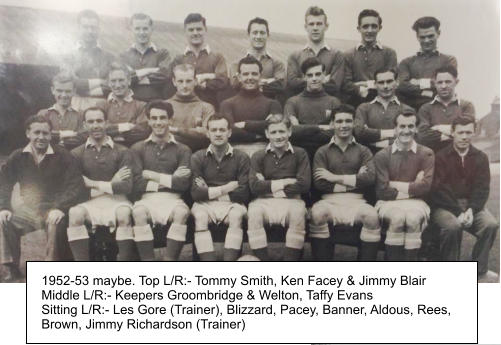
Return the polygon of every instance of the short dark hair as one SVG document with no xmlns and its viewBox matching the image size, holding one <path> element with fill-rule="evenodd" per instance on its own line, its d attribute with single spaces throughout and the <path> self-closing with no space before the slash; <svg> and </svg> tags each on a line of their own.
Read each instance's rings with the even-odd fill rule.
<svg viewBox="0 0 501 345">
<path fill-rule="evenodd" d="M 227 117 L 222 114 L 218 113 L 215 113 L 211 115 L 208 117 L 206 124 L 208 130 L 209 128 L 209 122 L 213 121 L 222 120 L 226 120 L 228 129 L 231 129 L 233 125 L 233 121 Z"/>
<path fill-rule="evenodd" d="M 87 10 L 83 10 L 77 14 L 77 22 L 79 25 L 82 19 L 83 18 L 87 18 L 100 20 L 98 15 L 94 10 L 86 9 Z"/>
<path fill-rule="evenodd" d="M 375 82 L 377 79 L 377 75 L 382 73 L 391 72 L 393 75 L 395 80 L 399 79 L 398 78 L 398 72 L 396 68 L 380 67 L 382 68 L 380 68 L 374 72 L 373 78 Z"/>
<path fill-rule="evenodd" d="M 401 105 L 399 114 L 394 117 L 393 122 L 393 123 L 396 128 L 397 124 L 397 120 L 399 116 L 409 117 L 414 116 L 416 119 L 416 126 L 418 126 L 420 122 L 420 118 L 417 115 L 414 109 L 410 107 L 402 107 Z"/>
<path fill-rule="evenodd" d="M 289 116 L 279 113 L 275 114 L 269 114 L 266 118 L 266 129 L 268 129 L 270 125 L 275 124 L 284 123 L 288 129 L 290 129 L 292 125 L 292 123 Z"/>
<path fill-rule="evenodd" d="M 240 74 L 240 69 L 241 65 L 246 64 L 254 64 L 258 65 L 259 69 L 260 74 L 261 73 L 263 69 L 261 62 L 252 56 L 246 56 L 240 60 L 238 64 L 238 71 Z"/>
<path fill-rule="evenodd" d="M 360 27 L 361 22 L 364 17 L 377 17 L 378 19 L 379 26 L 383 25 L 382 24 L 382 19 L 379 13 L 376 11 L 372 9 L 365 9 L 361 11 L 358 16 L 358 24 Z"/>
<path fill-rule="evenodd" d="M 150 114 L 152 109 L 159 109 L 164 110 L 167 112 L 167 116 L 169 119 L 173 116 L 174 112 L 172 105 L 168 102 L 158 99 L 157 100 L 153 100 L 147 103 L 145 107 L 145 112 L 146 116 L 149 120 Z"/>
<path fill-rule="evenodd" d="M 452 75 L 456 80 L 458 76 L 458 72 L 457 69 L 453 66 L 449 64 L 447 64 L 436 69 L 433 74 L 433 78 L 436 79 L 436 76 L 440 73 L 448 73 Z"/>
<path fill-rule="evenodd" d="M 199 13 L 192 13 L 188 14 L 184 21 L 184 27 L 186 27 L 186 25 L 191 23 L 202 22 L 205 28 L 206 28 L 206 19 Z"/>
<path fill-rule="evenodd" d="M 252 24 L 260 24 L 265 25 L 268 36 L 269 34 L 269 26 L 268 21 L 264 19 L 259 17 L 255 17 L 249 21 L 247 29 L 248 34 L 250 34 L 250 32 Z"/>
<path fill-rule="evenodd" d="M 476 122 L 474 117 L 469 115 L 464 115 L 462 114 L 456 118 L 452 121 L 451 128 L 453 132 L 457 126 L 458 125 L 464 126 L 468 125 L 472 123 L 474 124 L 474 129 L 476 129 Z"/>
<path fill-rule="evenodd" d="M 153 26 L 153 21 L 151 17 L 150 16 L 143 13 L 136 13 L 132 15 L 130 19 L 130 24 L 132 27 L 133 21 L 134 20 L 145 20 L 145 19 L 149 20 L 149 25 L 152 26 Z"/>
<path fill-rule="evenodd" d="M 107 115 L 106 111 L 102 108 L 98 106 L 94 106 L 87 108 L 83 111 L 82 116 L 84 123 L 86 120 L 86 114 L 90 111 L 99 111 L 104 115 L 104 119 L 107 120 Z"/>
<path fill-rule="evenodd" d="M 327 22 L 327 16 L 323 9 L 317 6 L 311 6 L 306 10 L 305 17 L 305 23 L 307 18 L 307 17 L 311 15 L 312 16 L 318 16 L 323 15 L 325 19 L 326 24 Z"/>
<path fill-rule="evenodd" d="M 301 65 L 301 70 L 304 76 L 305 73 L 306 75 L 307 70 L 313 67 L 320 66 L 322 66 L 322 70 L 324 73 L 325 69 L 325 65 L 316 57 L 308 57 Z"/>
<path fill-rule="evenodd" d="M 25 130 L 29 130 L 32 124 L 35 123 L 46 123 L 48 124 L 51 131 L 52 131 L 52 125 L 48 118 L 42 115 L 32 115 L 25 120 L 24 125 Z"/>
<path fill-rule="evenodd" d="M 355 108 L 352 106 L 351 105 L 342 103 L 342 104 L 339 105 L 333 108 L 330 116 L 330 120 L 331 122 L 335 120 L 335 115 L 339 113 L 347 113 L 352 114 L 354 120 L 355 116 Z"/>
<path fill-rule="evenodd" d="M 56 82 L 61 83 L 66 83 L 70 82 L 74 84 L 75 84 L 75 79 L 72 74 L 67 71 L 61 71 L 52 78 L 52 86 L 53 84 L 53 87 Z"/>
<path fill-rule="evenodd" d="M 429 16 L 425 16 L 420 18 L 416 20 L 412 27 L 413 30 L 417 33 L 419 28 L 420 29 L 426 29 L 432 27 L 434 27 L 437 32 L 440 28 L 440 22 L 437 18 Z"/>
</svg>

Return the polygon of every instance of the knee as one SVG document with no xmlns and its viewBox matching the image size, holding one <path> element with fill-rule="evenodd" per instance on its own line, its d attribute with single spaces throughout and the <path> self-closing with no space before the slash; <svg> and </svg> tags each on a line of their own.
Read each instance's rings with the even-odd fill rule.
<svg viewBox="0 0 501 345">
<path fill-rule="evenodd" d="M 128 207 L 120 207 L 116 210 L 115 214 L 118 226 L 127 226 L 131 225 L 131 220 L 130 222 L 131 214 L 131 209 Z"/>
<path fill-rule="evenodd" d="M 134 209 L 132 211 L 133 218 L 136 225 L 146 225 L 148 221 L 148 214 L 147 209 L 143 206 L 137 206 L 139 207 L 134 207 Z"/>
<path fill-rule="evenodd" d="M 84 224 L 85 220 L 86 211 L 84 208 L 76 206 L 69 209 L 69 221 L 71 226 L 80 226 Z"/>
<path fill-rule="evenodd" d="M 407 231 L 412 232 L 416 232 L 421 230 L 422 221 L 423 221 L 422 217 L 419 215 L 414 214 L 416 213 L 407 213 L 405 219 L 406 224 L 407 228 Z"/>
<path fill-rule="evenodd" d="M 180 205 L 176 206 L 173 212 L 173 222 L 175 223 L 182 224 L 186 224 L 190 212 L 187 206 L 185 205 Z"/>
<path fill-rule="evenodd" d="M 198 209 L 196 210 L 192 210 L 192 212 L 195 222 L 196 226 L 207 226 L 208 222 L 208 216 L 207 212 L 203 210 Z"/>
<path fill-rule="evenodd" d="M 249 223 L 254 222 L 262 222 L 264 218 L 264 211 L 262 207 L 254 205 L 250 205 L 248 211 L 248 215 Z"/>
<path fill-rule="evenodd" d="M 312 207 L 311 212 L 311 219 L 313 223 L 313 224 L 318 225 L 325 223 L 328 221 L 328 211 L 327 207 L 320 205 L 317 203 Z"/>
<path fill-rule="evenodd" d="M 304 205 L 293 205 L 289 208 L 288 213 L 288 217 L 290 221 L 291 222 L 304 222 L 304 221 L 306 214 L 306 209 Z"/>
<path fill-rule="evenodd" d="M 235 227 L 239 228 L 241 227 L 243 218 L 245 214 L 244 210 L 243 210 L 239 208 L 232 208 L 229 213 L 228 215 L 229 227 L 231 228 Z"/>
<path fill-rule="evenodd" d="M 372 207 L 368 205 L 366 205 L 361 208 L 361 221 L 364 227 L 366 227 L 372 229 L 376 229 L 380 227 L 379 220 L 379 218 L 376 210 Z"/>
<path fill-rule="evenodd" d="M 403 229 L 406 223 L 406 220 L 405 213 L 400 210 L 396 209 L 395 209 L 388 211 L 389 215 L 388 218 L 390 227 L 389 232 L 391 228 L 392 231 L 403 231 Z"/>
</svg>

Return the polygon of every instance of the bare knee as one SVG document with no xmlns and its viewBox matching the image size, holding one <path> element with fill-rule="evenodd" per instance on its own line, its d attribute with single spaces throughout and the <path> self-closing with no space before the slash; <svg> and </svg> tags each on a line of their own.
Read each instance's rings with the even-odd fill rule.
<svg viewBox="0 0 501 345">
<path fill-rule="evenodd" d="M 179 205 L 174 208 L 173 213 L 173 223 L 180 224 L 186 224 L 188 217 L 190 213 L 189 208 L 185 205 Z"/>
<path fill-rule="evenodd" d="M 133 208 L 132 213 L 134 219 L 135 225 L 140 226 L 146 225 L 148 222 L 148 210 L 143 206 L 137 206 Z"/>
<path fill-rule="evenodd" d="M 118 227 L 119 226 L 130 226 L 131 224 L 131 209 L 128 207 L 123 206 L 118 208 L 117 209 L 115 213 Z"/>
<path fill-rule="evenodd" d="M 311 219 L 314 225 L 320 225 L 328 222 L 329 218 L 329 211 L 327 207 L 323 205 L 321 205 L 317 203 L 312 207 L 311 212 Z"/>
<path fill-rule="evenodd" d="M 241 228 L 243 218 L 245 214 L 244 210 L 240 208 L 232 208 L 229 213 L 228 215 L 228 219 L 229 227 L 232 228 L 236 227 L 237 228 Z"/>
<path fill-rule="evenodd" d="M 195 210 L 192 210 L 192 212 L 195 222 L 196 229 L 201 230 L 207 230 L 208 226 L 208 221 L 209 217 L 207 212 L 204 210 L 199 209 Z"/>
<path fill-rule="evenodd" d="M 378 229 L 380 226 L 379 222 L 379 218 L 376 209 L 369 205 L 365 205 L 360 208 L 359 215 L 361 223 L 362 221 L 363 226 L 369 229 Z"/>
<path fill-rule="evenodd" d="M 421 216 L 414 213 L 407 213 L 405 219 L 407 230 L 409 232 L 417 232 L 421 230 L 421 225 L 423 220 Z"/>
<path fill-rule="evenodd" d="M 389 230 L 396 232 L 400 232 L 403 231 L 406 223 L 406 220 L 405 213 L 399 209 L 393 209 L 386 212 L 389 214 L 385 217 L 388 219 L 389 223 Z"/>
<path fill-rule="evenodd" d="M 84 225 L 86 217 L 87 212 L 85 208 L 78 206 L 76 206 L 69 209 L 69 222 L 70 226 L 79 226 Z"/>
</svg>

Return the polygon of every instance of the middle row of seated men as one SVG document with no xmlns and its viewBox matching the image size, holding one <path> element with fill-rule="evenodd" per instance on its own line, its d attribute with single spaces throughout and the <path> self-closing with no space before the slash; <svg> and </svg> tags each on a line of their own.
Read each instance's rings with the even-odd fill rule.
<svg viewBox="0 0 501 345">
<path fill-rule="evenodd" d="M 64 198 L 69 217 L 67 232 L 68 241 L 75 260 L 89 260 L 89 227 L 106 226 L 115 232 L 120 261 L 133 259 L 136 248 L 142 260 L 153 260 L 153 234 L 151 224 L 170 225 L 167 234 L 167 258 L 176 261 L 186 239 L 189 209 L 180 195 L 190 189 L 193 202 L 191 209 L 195 222 L 194 243 L 201 260 L 215 260 L 215 253 L 209 223 L 228 223 L 224 246 L 224 260 L 235 260 L 239 255 L 244 235 L 242 222 L 248 218 L 247 235 L 250 247 L 260 260 L 269 260 L 265 225 L 279 224 L 286 228 L 284 260 L 299 260 L 305 240 L 307 218 L 310 222 L 310 236 L 314 258 L 326 260 L 332 258 L 328 225 L 362 225 L 360 258 L 375 261 L 381 236 L 381 227 L 386 226 L 385 252 L 387 260 L 415 260 L 421 244 L 421 233 L 430 220 L 429 202 L 434 208 L 435 223 L 447 228 L 452 225 L 446 218 L 452 216 L 461 218 L 458 227 L 447 232 L 442 254 L 445 259 L 458 255 L 456 232 L 465 229 L 479 237 L 472 258 L 479 261 L 479 274 L 486 272 L 489 252 L 497 230 L 497 223 L 484 207 L 489 195 L 489 167 L 486 155 L 469 145 L 475 128 L 474 118 L 467 116 L 458 116 L 451 125 L 452 144 L 437 154 L 437 167 L 433 151 L 413 140 L 420 121 L 412 107 L 403 109 L 393 118 L 394 142 L 373 156 L 369 148 L 354 140 L 355 109 L 343 103 L 330 111 L 328 122 L 333 134 L 328 144 L 322 146 L 315 152 L 312 170 L 307 152 L 303 148 L 291 145 L 292 127 L 291 117 L 281 114 L 270 114 L 265 121 L 264 130 L 268 142 L 265 148 L 256 151 L 251 157 L 230 145 L 232 119 L 214 113 L 205 122 L 210 145 L 192 155 L 188 146 L 178 142 L 170 132 L 172 107 L 162 100 L 148 103 L 145 114 L 151 133 L 147 139 L 134 144 L 130 150 L 112 140 L 105 132 L 109 125 L 104 110 L 98 107 L 87 108 L 83 114 L 84 126 L 88 133 L 86 143 L 72 150 L 74 161 L 67 161 L 59 169 L 71 171 L 73 183 L 63 176 L 59 188 L 51 181 L 53 191 L 44 196 L 45 186 L 35 186 L 45 180 L 34 176 L 40 173 L 49 154 L 59 154 L 62 149 L 55 149 L 40 137 L 50 138 L 51 123 L 46 117 L 38 115 L 28 119 L 26 130 L 30 142 L 26 148 L 15 151 L 1 169 L 1 222 L 2 263 L 15 263 L 19 258 L 19 237 L 13 236 L 10 225 L 20 228 L 18 210 L 7 211 L 13 184 L 20 181 L 22 196 L 37 189 L 45 207 L 58 204 L 47 199 Z M 306 217 L 307 209 L 301 196 L 310 192 L 312 172 L 314 186 L 322 195 L 320 200 L 313 204 L 310 217 Z M 377 201 L 373 207 L 364 196 L 364 191 L 374 186 Z M 34 170 L 26 159 L 31 154 L 39 165 Z M 450 164 L 453 151 L 460 159 L 458 164 Z M 55 216 L 52 209 L 48 217 L 61 220 L 61 209 Z M 78 193 L 80 176 L 86 191 Z M 129 194 L 137 194 L 134 205 L 128 198 Z M 434 192 L 429 194 L 436 169 Z M 69 185 L 72 193 L 65 194 Z"/>
</svg>

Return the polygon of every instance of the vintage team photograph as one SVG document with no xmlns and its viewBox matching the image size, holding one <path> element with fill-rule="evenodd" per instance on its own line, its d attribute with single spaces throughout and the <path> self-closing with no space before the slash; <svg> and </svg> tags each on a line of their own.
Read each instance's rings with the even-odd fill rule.
<svg viewBox="0 0 501 345">
<path fill-rule="evenodd" d="M 478 282 L 499 283 L 499 73 L 499 2 L 494 0 L 314 1 L 206 1 L 66 1 L 0 0 L 0 282 L 26 282 L 25 261 L 348 261 L 478 261 Z"/>
</svg>

